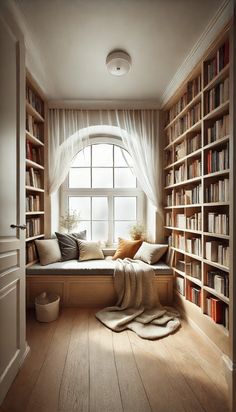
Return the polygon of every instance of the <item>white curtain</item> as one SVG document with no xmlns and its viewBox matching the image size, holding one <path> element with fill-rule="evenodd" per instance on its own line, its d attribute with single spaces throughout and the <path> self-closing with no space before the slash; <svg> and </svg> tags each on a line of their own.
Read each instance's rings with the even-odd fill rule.
<svg viewBox="0 0 236 412">
<path fill-rule="evenodd" d="M 61 109 L 51 109 L 49 112 L 49 191 L 51 194 L 57 191 L 65 179 L 68 173 L 72 159 L 83 147 L 87 146 L 91 137 L 100 134 L 115 135 L 121 137 L 125 149 L 127 149 L 133 159 L 134 167 L 134 171 L 141 187 L 150 201 L 156 208 L 159 213 L 161 213 L 161 206 L 160 202 L 161 196 L 161 156 L 159 142 L 159 112 L 155 110 L 92 111 Z"/>
</svg>

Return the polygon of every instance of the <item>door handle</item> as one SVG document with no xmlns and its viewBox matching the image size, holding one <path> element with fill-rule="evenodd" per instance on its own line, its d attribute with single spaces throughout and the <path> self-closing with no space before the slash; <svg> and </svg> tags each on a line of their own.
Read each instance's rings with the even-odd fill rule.
<svg viewBox="0 0 236 412">
<path fill-rule="evenodd" d="M 12 224 L 9 226 L 13 229 L 17 228 L 21 230 L 26 230 L 26 225 L 18 225 Z"/>
</svg>

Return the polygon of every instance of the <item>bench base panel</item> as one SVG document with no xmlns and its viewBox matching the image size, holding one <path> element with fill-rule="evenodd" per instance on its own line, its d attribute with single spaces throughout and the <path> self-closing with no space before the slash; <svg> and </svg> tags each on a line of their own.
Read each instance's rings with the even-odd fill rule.
<svg viewBox="0 0 236 412">
<path fill-rule="evenodd" d="M 44 291 L 58 294 L 61 298 L 60 305 L 66 307 L 93 307 L 102 306 L 104 307 L 116 304 L 116 296 L 114 288 L 114 281 L 113 276 L 75 276 L 45 275 L 41 276 L 33 275 L 26 275 L 26 285 L 27 307 L 33 307 L 35 297 Z M 154 278 L 153 283 L 155 290 L 159 295 L 159 298 L 162 304 L 171 304 L 173 300 L 173 275 L 161 275 Z"/>
</svg>

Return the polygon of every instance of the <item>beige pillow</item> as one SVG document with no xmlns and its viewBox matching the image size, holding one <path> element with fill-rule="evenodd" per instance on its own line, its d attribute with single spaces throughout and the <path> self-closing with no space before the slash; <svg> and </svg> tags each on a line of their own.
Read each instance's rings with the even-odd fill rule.
<svg viewBox="0 0 236 412">
<path fill-rule="evenodd" d="M 153 264 L 159 261 L 161 257 L 165 254 L 168 248 L 168 245 L 160 244 L 153 244 L 145 242 L 143 242 L 142 245 L 137 252 L 134 257 L 134 259 L 142 260 L 143 261 L 149 264 Z"/>
<path fill-rule="evenodd" d="M 99 244 L 99 243 L 91 241 L 86 241 L 77 239 L 77 241 L 79 248 L 79 261 L 93 260 L 96 259 L 104 259 L 104 255 Z"/>
<path fill-rule="evenodd" d="M 47 265 L 58 261 L 61 260 L 61 254 L 59 246 L 58 241 L 57 239 L 47 239 L 43 240 L 35 240 L 35 242 L 37 249 L 41 265 Z"/>
</svg>

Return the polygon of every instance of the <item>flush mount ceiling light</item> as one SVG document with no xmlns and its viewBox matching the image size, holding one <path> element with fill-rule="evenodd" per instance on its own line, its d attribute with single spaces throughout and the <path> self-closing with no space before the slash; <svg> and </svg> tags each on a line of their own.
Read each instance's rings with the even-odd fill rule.
<svg viewBox="0 0 236 412">
<path fill-rule="evenodd" d="M 131 65 L 131 58 L 128 53 L 125 52 L 120 50 L 116 50 L 114 51 L 113 51 L 107 56 L 106 63 L 108 71 L 113 75 L 117 76 L 121 76 L 126 74 L 130 71 Z"/>
</svg>

